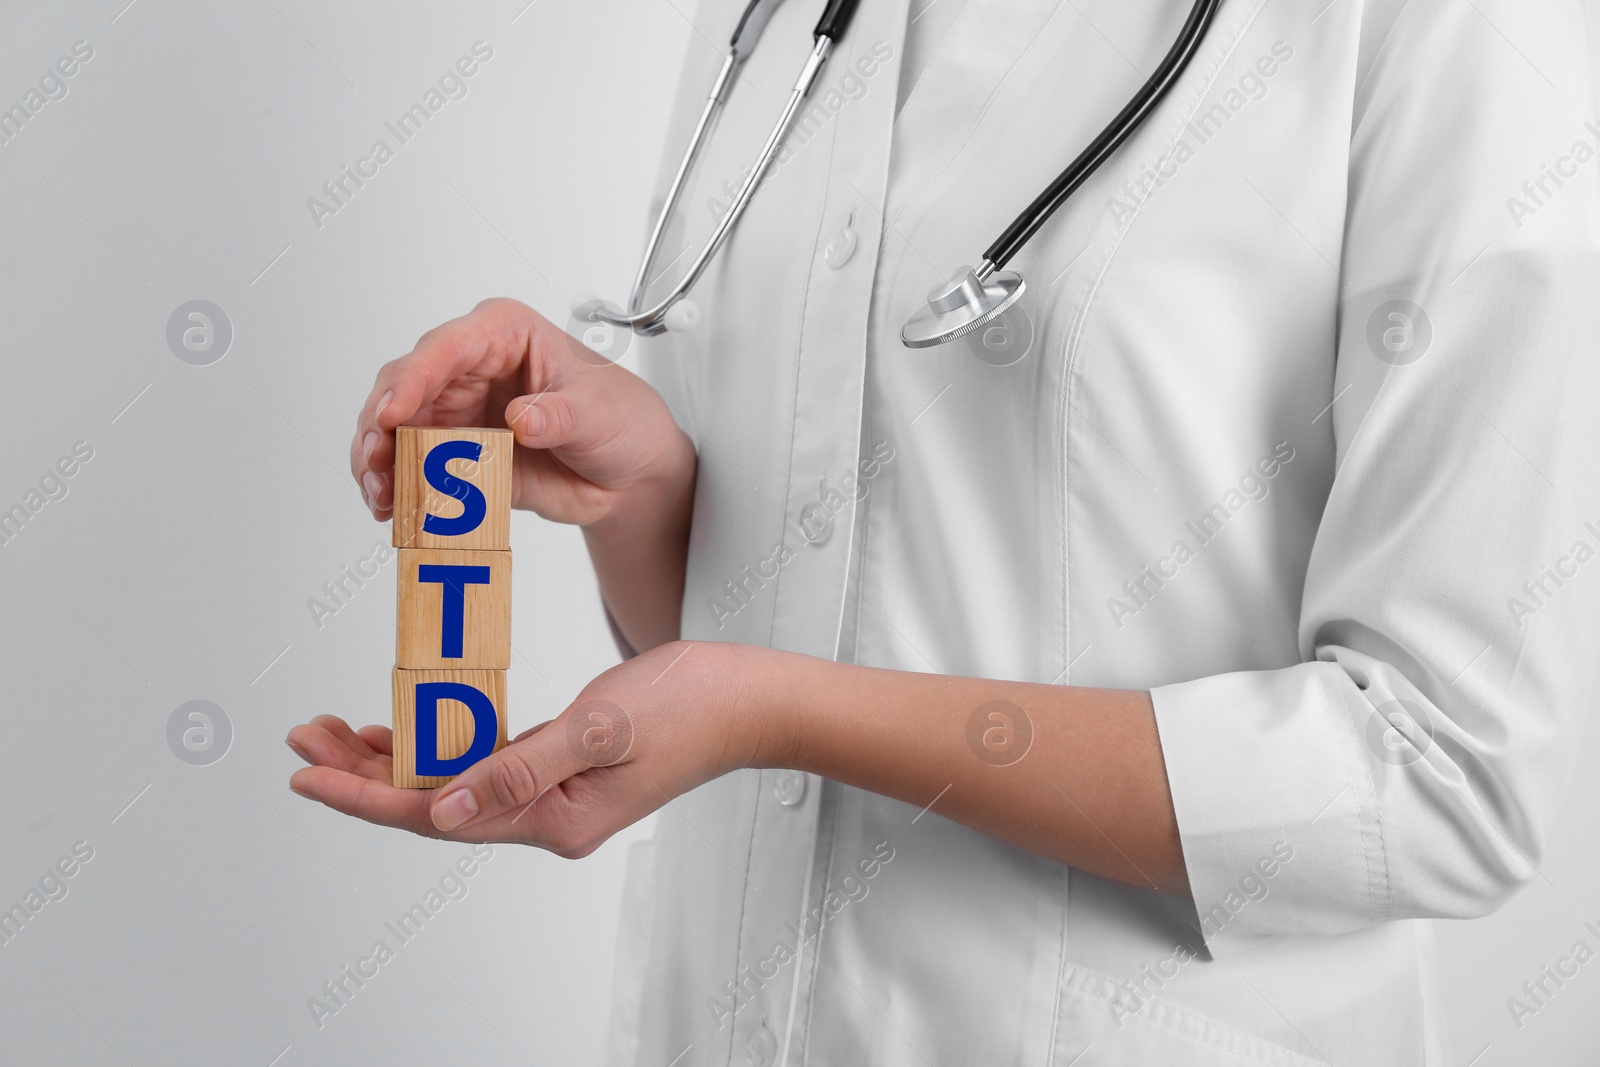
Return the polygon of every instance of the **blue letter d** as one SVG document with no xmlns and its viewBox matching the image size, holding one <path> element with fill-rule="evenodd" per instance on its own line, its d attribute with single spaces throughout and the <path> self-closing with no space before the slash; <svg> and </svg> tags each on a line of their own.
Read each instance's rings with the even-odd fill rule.
<svg viewBox="0 0 1600 1067">
<path fill-rule="evenodd" d="M 489 698 L 479 690 L 465 683 L 450 681 L 416 682 L 415 689 L 416 731 L 416 774 L 420 776 L 455 776 L 492 753 L 498 734 L 498 722 L 495 708 Z M 443 700 L 455 700 L 467 706 L 474 719 L 473 739 L 465 754 L 449 759 L 437 758 L 438 718 L 438 703 Z"/>
</svg>

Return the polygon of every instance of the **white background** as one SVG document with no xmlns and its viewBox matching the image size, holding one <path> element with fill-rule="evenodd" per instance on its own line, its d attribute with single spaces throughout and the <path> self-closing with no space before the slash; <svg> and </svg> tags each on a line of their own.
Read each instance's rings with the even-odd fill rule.
<svg viewBox="0 0 1600 1067">
<path fill-rule="evenodd" d="M 318 628 L 306 602 L 389 533 L 369 519 L 345 470 L 351 424 L 379 363 L 407 351 L 418 334 L 490 295 L 515 295 L 560 323 L 578 293 L 623 294 L 632 274 L 674 82 L 686 49 L 709 51 L 731 28 L 690 25 L 690 0 L 475 0 L 469 3 L 280 0 L 0 3 L 0 107 L 8 107 L 80 39 L 95 55 L 0 154 L 0 511 L 18 502 L 75 442 L 88 441 L 95 456 L 0 554 L 0 811 L 0 909 L 15 903 L 77 840 L 95 856 L 0 954 L 0 1063 L 84 1065 L 587 1064 L 597 1062 L 606 1022 L 622 853 L 642 825 L 577 864 L 505 845 L 431 923 L 319 1030 L 305 1002 L 358 957 L 467 850 L 362 825 L 293 796 L 284 783 L 298 762 L 281 741 L 290 726 L 325 711 L 359 722 L 387 721 L 393 626 L 392 564 Z M 1593 731 L 1563 818 L 1530 888 L 1489 920 L 1439 924 L 1449 1065 L 1600 1063 L 1600 961 L 1589 963 L 1518 1031 L 1505 1002 L 1581 938 L 1600 951 L 1600 863 L 1593 846 L 1600 800 Z M 615 660 L 578 534 L 520 514 L 513 523 L 516 581 L 510 700 L 513 732 L 555 715 L 586 681 Z M 305 202 L 369 145 L 479 39 L 495 52 L 454 100 L 319 229 Z M 220 304 L 236 331 L 227 357 L 207 368 L 182 364 L 166 346 L 167 316 L 194 297 Z M 167 718 L 190 699 L 215 701 L 233 722 L 232 750 L 211 767 L 186 766 L 166 746 Z M 1474 0 L 1515 40 L 1515 4 Z"/>
</svg>

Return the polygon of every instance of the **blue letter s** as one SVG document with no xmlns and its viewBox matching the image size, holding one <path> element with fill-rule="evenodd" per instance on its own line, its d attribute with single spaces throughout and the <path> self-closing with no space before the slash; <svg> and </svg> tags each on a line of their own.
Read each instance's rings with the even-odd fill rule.
<svg viewBox="0 0 1600 1067">
<path fill-rule="evenodd" d="M 422 528 L 424 532 L 441 536 L 456 536 L 469 533 L 480 525 L 486 514 L 486 500 L 478 487 L 449 473 L 445 465 L 453 459 L 479 460 L 481 453 L 480 443 L 464 440 L 442 442 L 430 450 L 424 460 L 423 473 L 428 484 L 443 495 L 462 501 L 463 509 L 461 516 L 449 519 L 429 514 L 425 516 Z"/>
</svg>

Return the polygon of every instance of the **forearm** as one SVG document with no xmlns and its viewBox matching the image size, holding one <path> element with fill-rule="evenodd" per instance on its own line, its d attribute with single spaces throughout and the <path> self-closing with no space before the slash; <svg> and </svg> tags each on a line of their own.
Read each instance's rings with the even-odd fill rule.
<svg viewBox="0 0 1600 1067">
<path fill-rule="evenodd" d="M 697 462 L 690 446 L 686 458 L 672 475 L 634 488 L 616 510 L 599 521 L 582 528 L 604 602 L 623 635 L 638 652 L 678 638 Z"/>
<path fill-rule="evenodd" d="M 760 712 L 754 765 L 794 767 L 931 810 L 1034 853 L 1118 881 L 1180 895 L 1188 895 L 1184 863 L 1152 706 L 1147 692 L 997 681 L 866 668 L 762 649 L 753 650 L 747 713 Z"/>
</svg>

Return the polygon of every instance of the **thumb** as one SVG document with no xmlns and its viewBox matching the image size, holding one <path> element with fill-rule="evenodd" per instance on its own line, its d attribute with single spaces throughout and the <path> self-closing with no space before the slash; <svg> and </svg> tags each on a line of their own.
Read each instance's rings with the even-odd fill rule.
<svg viewBox="0 0 1600 1067">
<path fill-rule="evenodd" d="M 531 448 L 550 449 L 573 443 L 579 429 L 579 423 L 572 399 L 565 391 L 546 390 L 539 393 L 518 397 L 509 402 L 505 411 L 506 424 L 513 432 L 517 443 Z"/>
<path fill-rule="evenodd" d="M 508 813 L 520 812 L 550 788 L 590 766 L 563 742 L 560 730 L 542 730 L 505 747 L 470 767 L 437 793 L 430 808 L 430 819 L 439 830 L 449 832 Z"/>
</svg>

